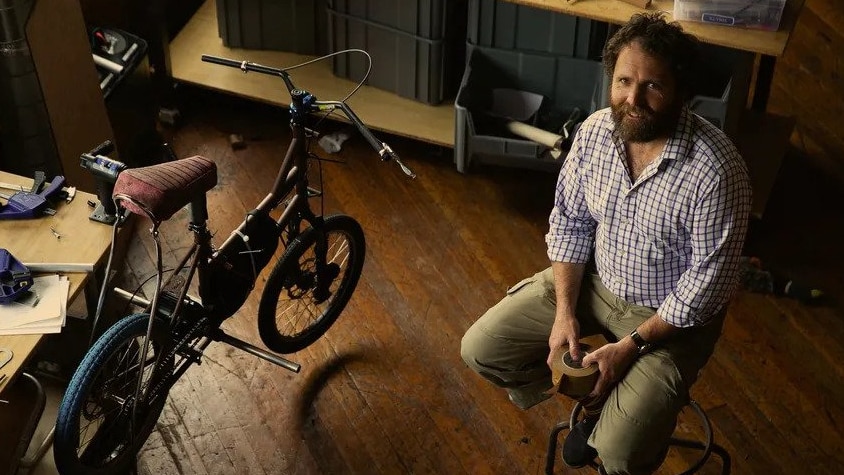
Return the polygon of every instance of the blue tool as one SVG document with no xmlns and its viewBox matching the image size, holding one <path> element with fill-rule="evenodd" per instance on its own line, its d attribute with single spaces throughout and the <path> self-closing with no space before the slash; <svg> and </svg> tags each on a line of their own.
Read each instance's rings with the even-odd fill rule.
<svg viewBox="0 0 844 475">
<path fill-rule="evenodd" d="M 90 216 L 89 219 L 107 224 L 113 224 L 117 218 L 117 210 L 112 198 L 113 189 L 118 175 L 128 167 L 123 163 L 105 156 L 114 151 L 114 145 L 110 140 L 106 140 L 89 152 L 80 155 L 80 165 L 91 172 L 96 180 L 97 194 L 100 202 Z"/>
<path fill-rule="evenodd" d="M 34 282 L 31 274 L 28 268 L 18 261 L 5 249 L 0 248 L 0 303 L 6 304 L 15 300 L 30 288 Z"/>
<path fill-rule="evenodd" d="M 36 190 L 32 192 L 22 191 L 17 192 L 10 196 L 0 195 L 8 200 L 6 205 L 0 205 L 0 220 L 7 219 L 28 219 L 37 217 L 45 213 L 50 209 L 48 200 L 60 193 L 65 182 L 65 177 L 56 175 L 45 190 L 38 192 Z"/>
</svg>

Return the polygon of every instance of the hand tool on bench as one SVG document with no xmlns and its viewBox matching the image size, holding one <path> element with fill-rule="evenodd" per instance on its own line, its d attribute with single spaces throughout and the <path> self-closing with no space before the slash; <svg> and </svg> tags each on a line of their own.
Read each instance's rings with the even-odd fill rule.
<svg viewBox="0 0 844 475">
<path fill-rule="evenodd" d="M 53 198 L 61 191 L 66 179 L 62 176 L 56 176 L 45 190 L 39 192 L 25 191 L 19 191 L 11 195 L 0 194 L 0 197 L 5 198 L 7 202 L 6 206 L 0 205 L 0 220 L 7 219 L 28 219 L 37 217 L 43 214 L 53 214 L 56 212 L 50 208 L 48 200 Z M 40 188 L 43 183 L 38 184 L 36 180 L 36 184 Z"/>
<path fill-rule="evenodd" d="M 0 304 L 8 303 L 17 299 L 33 285 L 34 281 L 28 268 L 14 258 L 8 250 L 4 249 L 0 249 Z"/>
<path fill-rule="evenodd" d="M 14 354 L 12 350 L 7 348 L 0 348 L 0 370 L 13 358 Z"/>
<path fill-rule="evenodd" d="M 13 353 L 11 349 L 5 348 L 0 348 L 0 370 L 13 358 Z M 4 382 L 6 378 L 6 374 L 0 374 L 0 386 Z M 8 403 L 8 401 L 4 400 L 0 400 L 0 403 Z"/>
<path fill-rule="evenodd" d="M 107 224 L 113 224 L 117 217 L 117 211 L 112 198 L 112 194 L 117 177 L 127 166 L 123 163 L 105 156 L 115 150 L 112 141 L 107 140 L 89 152 L 80 155 L 80 166 L 92 172 L 96 182 L 97 194 L 100 202 L 90 216 L 89 219 Z"/>
</svg>

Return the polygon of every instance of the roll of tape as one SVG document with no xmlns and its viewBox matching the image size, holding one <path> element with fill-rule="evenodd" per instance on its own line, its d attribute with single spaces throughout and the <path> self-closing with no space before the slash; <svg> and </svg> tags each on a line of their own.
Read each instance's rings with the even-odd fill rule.
<svg viewBox="0 0 844 475">
<path fill-rule="evenodd" d="M 559 388 L 559 392 L 575 399 L 579 399 L 588 395 L 594 387 L 599 375 L 598 367 L 595 364 L 584 367 L 578 362 L 574 362 L 568 350 L 561 356 L 561 364 L 560 368 L 562 372 Z M 588 353 L 584 350 L 581 357 L 585 357 Z"/>
</svg>

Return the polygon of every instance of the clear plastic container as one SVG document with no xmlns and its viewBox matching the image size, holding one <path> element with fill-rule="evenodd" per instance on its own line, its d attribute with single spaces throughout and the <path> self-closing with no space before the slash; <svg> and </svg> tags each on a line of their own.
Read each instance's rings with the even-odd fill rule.
<svg viewBox="0 0 844 475">
<path fill-rule="evenodd" d="M 674 0 L 674 19 L 681 21 L 690 21 L 731 26 L 776 31 L 779 27 L 786 0 Z"/>
</svg>

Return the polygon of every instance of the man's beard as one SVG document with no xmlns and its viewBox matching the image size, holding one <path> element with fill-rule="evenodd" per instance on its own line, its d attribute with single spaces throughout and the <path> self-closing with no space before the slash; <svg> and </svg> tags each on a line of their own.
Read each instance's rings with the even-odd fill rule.
<svg viewBox="0 0 844 475">
<path fill-rule="evenodd" d="M 626 142 L 643 143 L 652 141 L 661 138 L 666 138 L 672 136 L 677 123 L 681 108 L 680 106 L 670 108 L 663 112 L 657 112 L 647 107 L 638 107 L 632 106 L 625 102 L 611 105 L 612 117 L 617 133 L 622 140 Z M 629 112 L 639 116 L 637 120 L 628 116 Z"/>
</svg>

